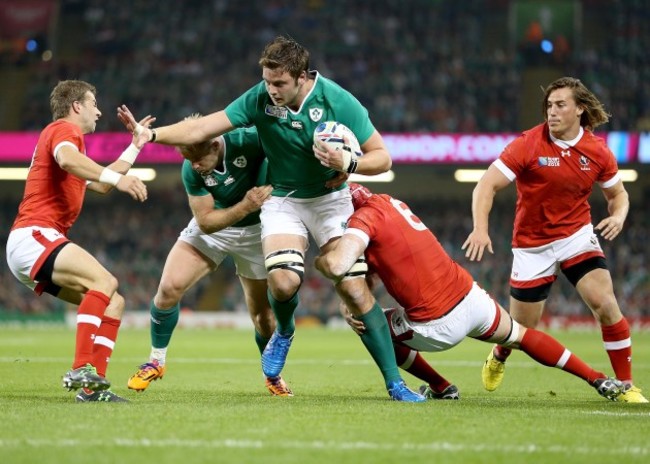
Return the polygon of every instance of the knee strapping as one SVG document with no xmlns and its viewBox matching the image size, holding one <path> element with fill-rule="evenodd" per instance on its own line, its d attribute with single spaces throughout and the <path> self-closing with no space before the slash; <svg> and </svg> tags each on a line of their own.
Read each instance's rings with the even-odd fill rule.
<svg viewBox="0 0 650 464">
<path fill-rule="evenodd" d="M 519 323 L 511 318 L 511 322 L 512 324 L 510 332 L 503 342 L 499 344 L 506 347 L 507 347 L 513 344 L 517 341 L 520 331 L 520 327 Z"/>
<path fill-rule="evenodd" d="M 304 273 L 304 258 L 301 251 L 294 249 L 283 249 L 268 254 L 265 258 L 265 266 L 268 273 L 282 269 L 294 272 L 299 276 L 301 282 L 303 281 Z"/>
<path fill-rule="evenodd" d="M 346 273 L 341 280 L 349 280 L 355 278 L 361 277 L 365 278 L 368 271 L 368 266 L 365 257 L 361 256 L 362 257 L 358 258 L 352 266 Z"/>
</svg>

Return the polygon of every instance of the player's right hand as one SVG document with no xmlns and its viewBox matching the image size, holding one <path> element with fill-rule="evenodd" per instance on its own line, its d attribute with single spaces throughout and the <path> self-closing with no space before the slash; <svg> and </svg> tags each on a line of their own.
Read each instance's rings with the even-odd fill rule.
<svg viewBox="0 0 650 464">
<path fill-rule="evenodd" d="M 115 187 L 120 191 L 127 193 L 135 200 L 143 202 L 147 199 L 147 188 L 145 184 L 137 177 L 132 175 L 123 175 L 120 180 Z"/>
<path fill-rule="evenodd" d="M 471 261 L 481 261 L 486 248 L 491 254 L 495 253 L 493 251 L 491 240 L 487 232 L 478 230 L 473 230 L 468 237 L 460 249 L 466 250 L 465 256 Z"/>
</svg>

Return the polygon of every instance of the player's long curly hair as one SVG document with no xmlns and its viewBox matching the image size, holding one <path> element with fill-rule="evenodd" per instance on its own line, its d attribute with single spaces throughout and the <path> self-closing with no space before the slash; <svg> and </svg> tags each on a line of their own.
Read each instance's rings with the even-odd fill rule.
<svg viewBox="0 0 650 464">
<path fill-rule="evenodd" d="M 604 106 L 592 92 L 578 79 L 570 77 L 562 77 L 549 84 L 544 90 L 544 98 L 542 104 L 542 112 L 546 121 L 548 117 L 547 110 L 548 98 L 553 91 L 563 88 L 568 88 L 572 90 L 573 95 L 576 105 L 584 109 L 581 117 L 580 124 L 585 128 L 592 131 L 597 127 L 608 122 L 610 115 L 605 110 Z"/>
<path fill-rule="evenodd" d="M 259 64 L 262 68 L 267 68 L 273 70 L 279 69 L 288 72 L 296 81 L 303 71 L 307 72 L 309 69 L 309 51 L 290 37 L 278 36 L 274 40 L 267 44 L 262 53 Z"/>
<path fill-rule="evenodd" d="M 84 81 L 76 80 L 66 80 L 60 82 L 55 86 L 50 95 L 50 107 L 54 121 L 68 116 L 70 109 L 75 101 L 81 101 L 85 100 L 87 91 L 89 91 L 96 96 L 96 88 L 92 85 Z"/>
</svg>

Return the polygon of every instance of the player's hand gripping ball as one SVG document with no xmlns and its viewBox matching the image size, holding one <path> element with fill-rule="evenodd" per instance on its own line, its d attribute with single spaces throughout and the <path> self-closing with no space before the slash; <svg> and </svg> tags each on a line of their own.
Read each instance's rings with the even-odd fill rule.
<svg viewBox="0 0 650 464">
<path fill-rule="evenodd" d="M 334 121 L 327 121 L 319 124 L 316 128 L 313 135 L 314 144 L 320 148 L 325 143 L 335 150 L 341 152 L 343 159 L 343 171 L 347 171 L 353 160 L 363 155 L 360 145 L 354 133 L 348 127 L 341 123 Z"/>
</svg>

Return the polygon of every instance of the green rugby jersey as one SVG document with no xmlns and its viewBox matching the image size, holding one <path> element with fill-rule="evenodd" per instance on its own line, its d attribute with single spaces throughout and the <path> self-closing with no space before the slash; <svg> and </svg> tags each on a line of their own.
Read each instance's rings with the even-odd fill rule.
<svg viewBox="0 0 650 464">
<path fill-rule="evenodd" d="M 300 108 L 295 112 L 286 107 L 274 105 L 266 90 L 264 80 L 251 88 L 226 107 L 225 111 L 232 124 L 237 127 L 253 125 L 257 128 L 263 149 L 268 159 L 269 182 L 274 186 L 273 195 L 278 196 L 290 195 L 297 198 L 312 198 L 324 195 L 334 190 L 325 188 L 325 181 L 336 176 L 336 171 L 321 165 L 313 153 L 313 133 L 318 124 L 325 121 L 337 121 L 349 127 L 355 134 L 361 145 L 374 133 L 374 127 L 368 116 L 368 112 L 354 96 L 334 82 L 322 76 L 317 71 L 312 71 L 315 81 L 311 90 L 304 100 Z"/>
<path fill-rule="evenodd" d="M 255 128 L 247 128 L 232 131 L 224 135 L 225 143 L 225 150 L 223 166 L 222 170 L 214 169 L 211 174 L 203 176 L 192 169 L 190 161 L 184 160 L 182 167 L 182 181 L 188 194 L 194 196 L 213 195 L 215 209 L 224 209 L 232 206 L 242 200 L 249 189 L 257 185 L 263 185 L 267 183 L 267 163 Z M 259 211 L 250 214 L 238 222 L 231 227 L 242 227 L 260 223 Z"/>
</svg>

